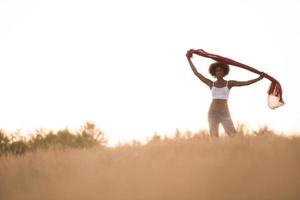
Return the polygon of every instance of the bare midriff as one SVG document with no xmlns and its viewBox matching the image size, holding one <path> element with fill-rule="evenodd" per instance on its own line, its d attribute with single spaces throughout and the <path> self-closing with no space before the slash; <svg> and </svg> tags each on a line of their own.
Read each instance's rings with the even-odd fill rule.
<svg viewBox="0 0 300 200">
<path fill-rule="evenodd" d="M 223 99 L 225 100 L 221 99 L 213 99 L 213 100 L 210 106 L 210 109 L 222 111 L 229 111 L 228 107 L 227 100 Z"/>
</svg>

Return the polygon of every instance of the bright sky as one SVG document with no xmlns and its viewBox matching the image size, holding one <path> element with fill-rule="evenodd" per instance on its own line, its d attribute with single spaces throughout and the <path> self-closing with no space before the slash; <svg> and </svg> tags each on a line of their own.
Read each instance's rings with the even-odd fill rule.
<svg viewBox="0 0 300 200">
<path fill-rule="evenodd" d="M 149 137 L 155 132 L 162 134 L 173 134 L 176 129 L 196 131 L 208 128 L 207 113 L 211 98 L 210 90 L 194 76 L 185 57 L 186 51 L 191 48 L 201 48 L 210 52 L 228 57 L 252 66 L 273 76 L 282 84 L 284 99 L 287 105 L 271 111 L 267 106 L 267 90 L 270 82 L 266 79 L 250 86 L 232 89 L 229 101 L 230 110 L 234 123 L 241 122 L 254 129 L 266 124 L 273 129 L 291 134 L 300 131 L 300 119 L 299 92 L 296 81 L 299 75 L 300 17 L 300 4 L 298 0 L 209 0 L 184 0 L 180 1 L 142 0 L 114 0 L 108 1 L 86 0 L 0 0 L 0 89 L 1 93 L 0 110 L 0 127 L 7 130 L 21 130 L 73 128 L 79 128 L 87 121 L 94 122 L 106 135 L 111 143 Z M 256 74 L 232 67 L 227 79 L 244 80 L 256 78 Z M 213 61 L 195 56 L 194 60 L 199 71 L 209 78 L 208 65 Z"/>
</svg>

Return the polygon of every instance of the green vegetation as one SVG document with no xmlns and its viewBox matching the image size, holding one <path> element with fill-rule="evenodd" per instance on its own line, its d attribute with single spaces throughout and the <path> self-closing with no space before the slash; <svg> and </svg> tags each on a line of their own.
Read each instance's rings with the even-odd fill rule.
<svg viewBox="0 0 300 200">
<path fill-rule="evenodd" d="M 28 137 L 20 137 L 19 134 L 11 134 L 7 133 L 3 130 L 0 130 L 0 156 L 12 154 L 15 155 L 21 155 L 27 152 L 34 151 L 40 149 L 46 149 L 53 148 L 57 149 L 76 148 L 88 148 L 96 146 L 100 146 L 103 147 L 107 145 L 107 141 L 103 132 L 92 123 L 86 122 L 84 126 L 80 130 L 73 132 L 67 129 L 68 128 L 54 132 L 41 129 L 32 134 Z M 182 133 L 177 129 L 174 138 L 170 137 L 163 137 L 155 133 L 148 142 L 151 143 L 158 141 L 164 140 L 181 139 L 196 139 L 209 137 L 208 132 L 204 130 L 197 133 L 193 133 L 188 131 Z M 245 124 L 238 124 L 237 129 L 239 136 L 244 135 L 250 134 L 259 136 L 260 135 L 272 135 L 277 134 L 271 130 L 267 127 L 263 127 L 257 131 L 253 131 L 247 130 Z M 132 144 L 140 144 L 140 141 L 132 141 Z"/>
<path fill-rule="evenodd" d="M 107 142 L 105 138 L 103 133 L 92 123 L 87 122 L 80 130 L 73 132 L 67 129 L 60 130 L 56 132 L 43 130 L 38 130 L 28 138 L 22 137 L 12 134 L 7 134 L 4 130 L 0 130 L 0 156 L 6 155 L 10 154 L 21 155 L 29 151 L 34 151 L 40 149 L 45 149 L 54 148 L 58 149 L 75 148 L 88 148 L 96 146 L 105 146 Z"/>
<path fill-rule="evenodd" d="M 39 149 L 56 149 L 79 148 L 89 148 L 97 146 L 103 147 L 107 146 L 107 141 L 103 132 L 92 123 L 86 122 L 84 126 L 80 130 L 71 132 L 68 128 L 54 132 L 41 129 L 32 134 L 28 137 L 20 137 L 19 134 L 10 134 L 0 129 L 0 156 L 9 155 L 21 155 L 27 152 L 35 151 Z M 208 138 L 209 136 L 208 132 L 204 130 L 194 133 L 187 131 L 184 134 L 177 129 L 173 137 L 161 136 L 155 133 L 148 141 L 149 144 L 159 141 L 180 140 L 195 140 L 203 138 Z M 277 135 L 279 138 L 279 134 L 270 129 L 266 126 L 262 127 L 258 130 L 248 130 L 244 124 L 238 124 L 237 127 L 238 136 L 251 135 L 256 136 Z M 133 145 L 140 145 L 142 144 L 138 141 L 135 140 L 130 143 Z M 131 145 L 129 144 L 119 144 L 122 145 Z"/>
</svg>

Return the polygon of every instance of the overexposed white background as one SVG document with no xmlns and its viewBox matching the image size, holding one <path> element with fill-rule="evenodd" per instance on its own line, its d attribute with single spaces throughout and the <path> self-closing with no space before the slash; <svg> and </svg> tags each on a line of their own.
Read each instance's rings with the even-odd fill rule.
<svg viewBox="0 0 300 200">
<path fill-rule="evenodd" d="M 87 121 L 94 122 L 108 137 L 111 143 L 135 139 L 143 139 L 152 135 L 155 131 L 161 134 L 173 134 L 176 128 L 195 131 L 208 128 L 207 121 L 207 113 L 211 98 L 209 89 L 194 76 L 185 57 L 186 51 L 191 48 L 201 48 L 209 52 L 225 56 L 252 66 L 273 76 L 281 82 L 283 89 L 283 95 L 286 105 L 275 110 L 270 110 L 267 106 L 267 90 L 270 82 L 265 79 L 251 86 L 232 89 L 229 104 L 234 123 L 241 122 L 254 129 L 266 124 L 272 129 L 290 134 L 299 131 L 300 114 L 298 89 L 300 32 L 300 3 L 296 0 L 230 0 L 226 1 L 216 0 L 205 1 L 201 0 L 170 1 L 118 0 L 107 1 L 85 0 L 48 0 L 0 0 L 0 90 L 1 94 L 0 107 L 0 127 L 9 130 L 20 129 L 26 131 L 42 128 L 50 129 L 71 128 L 78 128 Z M 226 79 L 245 80 L 254 78 L 258 75 L 231 66 L 231 72 Z M 194 60 L 199 71 L 209 78 L 208 65 L 213 61 L 195 56 Z"/>
</svg>

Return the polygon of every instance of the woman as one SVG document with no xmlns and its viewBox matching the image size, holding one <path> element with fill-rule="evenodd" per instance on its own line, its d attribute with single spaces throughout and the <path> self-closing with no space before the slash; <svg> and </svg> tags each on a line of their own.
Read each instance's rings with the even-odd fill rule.
<svg viewBox="0 0 300 200">
<path fill-rule="evenodd" d="M 204 83 L 211 89 L 212 95 L 212 101 L 209 110 L 208 114 L 209 130 L 211 136 L 215 137 L 219 137 L 219 126 L 220 122 L 223 125 L 224 129 L 228 135 L 232 137 L 236 135 L 236 130 L 233 124 L 229 110 L 227 102 L 229 94 L 230 89 L 233 87 L 250 85 L 262 79 L 265 73 L 262 73 L 258 78 L 246 81 L 237 81 L 233 80 L 227 81 L 223 79 L 229 72 L 229 65 L 225 63 L 219 62 L 212 63 L 209 67 L 209 72 L 213 77 L 217 79 L 215 82 L 205 77 L 200 73 L 196 69 L 191 59 L 193 54 L 198 52 L 192 49 L 188 51 L 186 55 L 192 70 L 195 75 Z"/>
</svg>

